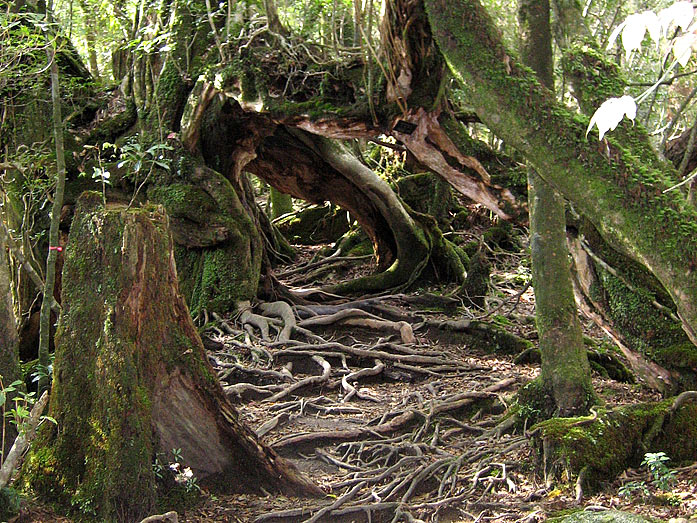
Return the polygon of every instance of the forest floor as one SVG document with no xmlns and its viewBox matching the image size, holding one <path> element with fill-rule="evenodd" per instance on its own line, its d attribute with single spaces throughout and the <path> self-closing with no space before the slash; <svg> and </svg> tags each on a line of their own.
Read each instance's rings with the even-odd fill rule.
<svg viewBox="0 0 697 523">
<path fill-rule="evenodd" d="M 576 500 L 575 478 L 545 483 L 537 450 L 531 446 L 524 427 L 508 427 L 505 413 L 518 389 L 539 374 L 539 364 L 520 362 L 519 354 L 511 351 L 510 341 L 486 329 L 503 329 L 535 344 L 534 297 L 517 254 L 498 251 L 492 253 L 491 289 L 486 312 L 466 307 L 460 300 L 441 298 L 457 289 L 425 288 L 405 294 L 296 308 L 297 324 L 288 341 L 277 341 L 283 322 L 271 320 L 269 337 L 257 329 L 243 326 L 241 317 L 219 318 L 205 332 L 205 343 L 227 393 L 238 408 L 245 423 L 325 491 L 327 499 L 300 499 L 274 495 L 214 495 L 204 490 L 198 505 L 179 512 L 180 522 L 347 522 L 351 521 L 540 522 L 571 509 L 602 510 L 614 508 L 665 520 L 697 514 L 697 485 L 694 466 L 677 469 L 677 479 L 669 495 L 655 491 L 644 469 L 628 470 L 616 479 L 611 477 L 601 491 Z M 367 273 L 372 267 L 365 259 L 350 261 L 334 260 L 324 274 L 314 273 L 312 281 L 300 281 L 303 267 L 318 249 L 305 247 L 292 267 L 278 269 L 281 280 L 289 286 L 314 286 Z M 594 370 L 593 386 L 609 407 L 658 399 L 656 393 L 639 384 L 617 382 Z M 35 506 L 16 521 L 63 521 L 45 508 Z M 620 487 L 630 481 L 645 481 L 649 491 L 628 497 L 618 495 Z M 599 343 L 607 342 L 601 330 L 585 320 L 585 335 Z"/>
<path fill-rule="evenodd" d="M 539 374 L 539 364 L 516 362 L 518 356 L 498 337 L 471 328 L 476 318 L 535 343 L 534 297 L 517 254 L 499 251 L 492 253 L 491 291 L 485 312 L 458 305 L 445 313 L 430 300 L 457 289 L 424 288 L 407 295 L 399 295 L 352 303 L 393 324 L 407 323 L 415 338 L 409 342 L 409 333 L 389 331 L 391 325 L 347 326 L 338 321 L 308 327 L 313 333 L 287 343 L 262 342 L 251 329 L 243 334 L 231 318 L 227 329 L 208 333 L 219 347 L 211 353 L 227 391 L 235 400 L 246 423 L 327 492 L 326 500 L 293 499 L 280 496 L 235 495 L 207 497 L 199 507 L 184 514 L 184 521 L 274 522 L 279 521 L 468 521 L 537 522 L 572 509 L 600 510 L 614 508 L 665 520 L 697 514 L 697 483 L 693 481 L 696 467 L 677 468 L 677 480 L 669 496 L 653 490 L 644 470 L 628 470 L 618 479 L 610 478 L 603 490 L 576 501 L 575 479 L 545 483 L 538 453 L 525 435 L 526 427 L 507 428 L 505 412 L 517 390 Z M 657 394 L 642 385 L 618 382 L 594 370 L 594 388 L 609 407 L 658 399 Z M 317 285 L 370 271 L 370 264 L 359 261 L 347 264 L 335 263 L 343 269 L 313 276 L 313 282 L 294 281 L 280 270 L 281 280 L 290 285 L 306 283 Z M 622 485 L 631 481 L 645 481 L 651 492 L 625 497 L 617 493 Z M 584 326 L 586 336 L 601 343 L 610 341 L 588 320 Z M 314 250 L 304 248 L 306 263 Z M 259 374 L 250 369 L 276 371 Z M 262 351 L 249 350 L 255 343 Z M 293 267 L 303 267 L 301 259 Z"/>
</svg>

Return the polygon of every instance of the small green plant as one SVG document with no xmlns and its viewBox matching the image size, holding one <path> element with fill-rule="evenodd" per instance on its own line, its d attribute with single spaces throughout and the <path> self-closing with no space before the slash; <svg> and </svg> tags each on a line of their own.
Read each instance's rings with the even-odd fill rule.
<svg viewBox="0 0 697 523">
<path fill-rule="evenodd" d="M 663 452 L 646 453 L 641 463 L 642 466 L 646 466 L 649 473 L 652 479 L 652 484 L 659 490 L 666 492 L 671 488 L 675 481 L 675 471 L 671 470 L 666 463 L 671 459 Z M 621 497 L 631 497 L 637 493 L 644 497 L 648 496 L 650 493 L 645 481 L 631 481 L 622 486 L 618 492 Z"/>
<path fill-rule="evenodd" d="M 637 493 L 644 497 L 650 494 L 649 490 L 644 481 L 632 481 L 622 485 L 618 491 L 619 496 L 624 497 L 631 498 Z"/>
<path fill-rule="evenodd" d="M 172 461 L 166 464 L 161 460 L 161 454 L 157 455 L 153 464 L 153 472 L 158 480 L 165 480 L 167 477 L 173 479 L 176 484 L 184 487 L 185 491 L 188 493 L 200 492 L 200 487 L 190 467 L 184 467 L 182 464 L 182 453 L 181 449 L 171 449 Z"/>
<path fill-rule="evenodd" d="M 121 147 L 120 155 L 120 159 L 117 165 L 120 168 L 125 168 L 128 172 L 127 177 L 130 178 L 136 187 L 129 206 L 131 206 L 140 191 L 147 182 L 156 167 L 169 171 L 171 167 L 170 161 L 165 155 L 167 151 L 173 150 L 172 146 L 162 143 L 156 143 L 147 148 L 137 141 L 132 140 Z"/>
<path fill-rule="evenodd" d="M 111 149 L 115 152 L 118 146 L 108 142 L 105 142 L 100 145 L 93 146 L 91 145 L 84 145 L 85 155 L 93 153 L 98 164 L 92 168 L 91 178 L 97 183 L 101 183 L 103 203 L 106 205 L 106 186 L 111 184 L 110 178 L 112 174 L 104 167 L 103 162 L 102 154 Z M 81 176 L 87 176 L 87 173 L 83 172 Z"/>
<path fill-rule="evenodd" d="M 13 425 L 16 429 L 17 433 L 21 435 L 25 428 L 25 423 L 29 417 L 31 408 L 37 400 L 36 396 L 36 392 L 26 392 L 24 389 L 24 382 L 19 379 L 6 386 L 4 384 L 0 375 L 0 407 L 2 410 L 2 430 L 0 452 L 0 465 L 5 459 L 4 451 L 9 425 Z M 40 420 L 47 420 L 56 423 L 53 418 L 46 416 L 42 416 Z M 12 396 L 12 400 L 8 402 L 8 396 Z"/>
<path fill-rule="evenodd" d="M 662 491 L 668 491 L 675 482 L 675 471 L 669 469 L 669 467 L 665 464 L 671 459 L 663 452 L 658 452 L 656 453 L 646 453 L 641 464 L 642 466 L 646 466 L 652 478 L 652 482 L 656 488 Z"/>
</svg>

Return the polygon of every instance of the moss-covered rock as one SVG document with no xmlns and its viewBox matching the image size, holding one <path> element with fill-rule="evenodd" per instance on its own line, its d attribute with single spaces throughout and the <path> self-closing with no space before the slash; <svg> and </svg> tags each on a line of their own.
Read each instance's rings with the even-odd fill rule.
<svg viewBox="0 0 697 523">
<path fill-rule="evenodd" d="M 346 212 L 333 206 L 310 206 L 275 221 L 274 224 L 287 239 L 293 243 L 308 245 L 335 242 L 349 230 L 349 221 Z"/>
<path fill-rule="evenodd" d="M 673 401 L 669 399 L 660 402 L 636 404 L 609 410 L 598 408 L 597 415 L 580 418 L 556 418 L 541 422 L 532 429 L 539 449 L 544 449 L 543 459 L 546 474 L 555 474 L 565 470 L 567 477 L 573 477 L 585 468 L 587 481 L 592 487 L 611 480 L 628 467 L 637 467 L 646 452 L 665 452 L 675 464 L 694 461 L 697 457 L 697 406 L 693 404 L 683 405 L 671 416 Z"/>
<path fill-rule="evenodd" d="M 627 512 L 614 510 L 610 510 L 598 512 L 592 512 L 580 510 L 571 514 L 565 516 L 550 518 L 547 522 L 562 523 L 652 523 L 656 520 Z"/>
</svg>

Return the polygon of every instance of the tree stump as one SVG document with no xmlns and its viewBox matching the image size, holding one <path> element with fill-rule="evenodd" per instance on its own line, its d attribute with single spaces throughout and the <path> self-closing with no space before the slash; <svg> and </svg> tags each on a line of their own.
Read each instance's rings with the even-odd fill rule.
<svg viewBox="0 0 697 523">
<path fill-rule="evenodd" d="M 49 414 L 57 420 L 57 425 L 45 425 L 25 465 L 23 481 L 39 494 L 106 521 L 137 521 L 154 511 L 156 500 L 156 477 L 152 465 L 159 454 L 171 458 L 173 449 L 181 449 L 182 466 L 191 467 L 199 483 L 233 491 L 272 491 L 300 495 L 321 494 L 320 490 L 263 444 L 239 420 L 236 411 L 223 394 L 179 289 L 167 216 L 157 207 L 139 209 L 103 208 L 100 194 L 86 193 L 79 199 L 67 249 L 63 277 L 63 311 L 58 325 L 54 377 Z"/>
</svg>

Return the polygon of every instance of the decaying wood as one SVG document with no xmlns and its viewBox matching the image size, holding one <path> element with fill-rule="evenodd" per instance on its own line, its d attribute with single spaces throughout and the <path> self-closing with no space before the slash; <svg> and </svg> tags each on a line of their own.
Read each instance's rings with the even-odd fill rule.
<svg viewBox="0 0 697 523">
<path fill-rule="evenodd" d="M 504 205 L 513 208 L 518 207 L 515 198 L 509 190 L 491 184 L 490 176 L 476 158 L 462 155 L 439 125 L 436 114 L 428 113 L 422 108 L 418 109 L 410 111 L 407 117 L 400 117 L 400 121 L 407 121 L 415 126 L 415 130 L 409 134 L 399 132 L 393 129 L 392 134 L 407 146 L 409 150 L 422 164 L 426 165 L 441 176 L 459 192 L 474 201 L 480 203 L 505 220 L 511 219 L 511 215 L 503 210 Z M 460 168 L 455 168 L 447 160 L 447 156 L 460 163 Z M 474 172 L 476 176 L 469 175 Z"/>
</svg>

